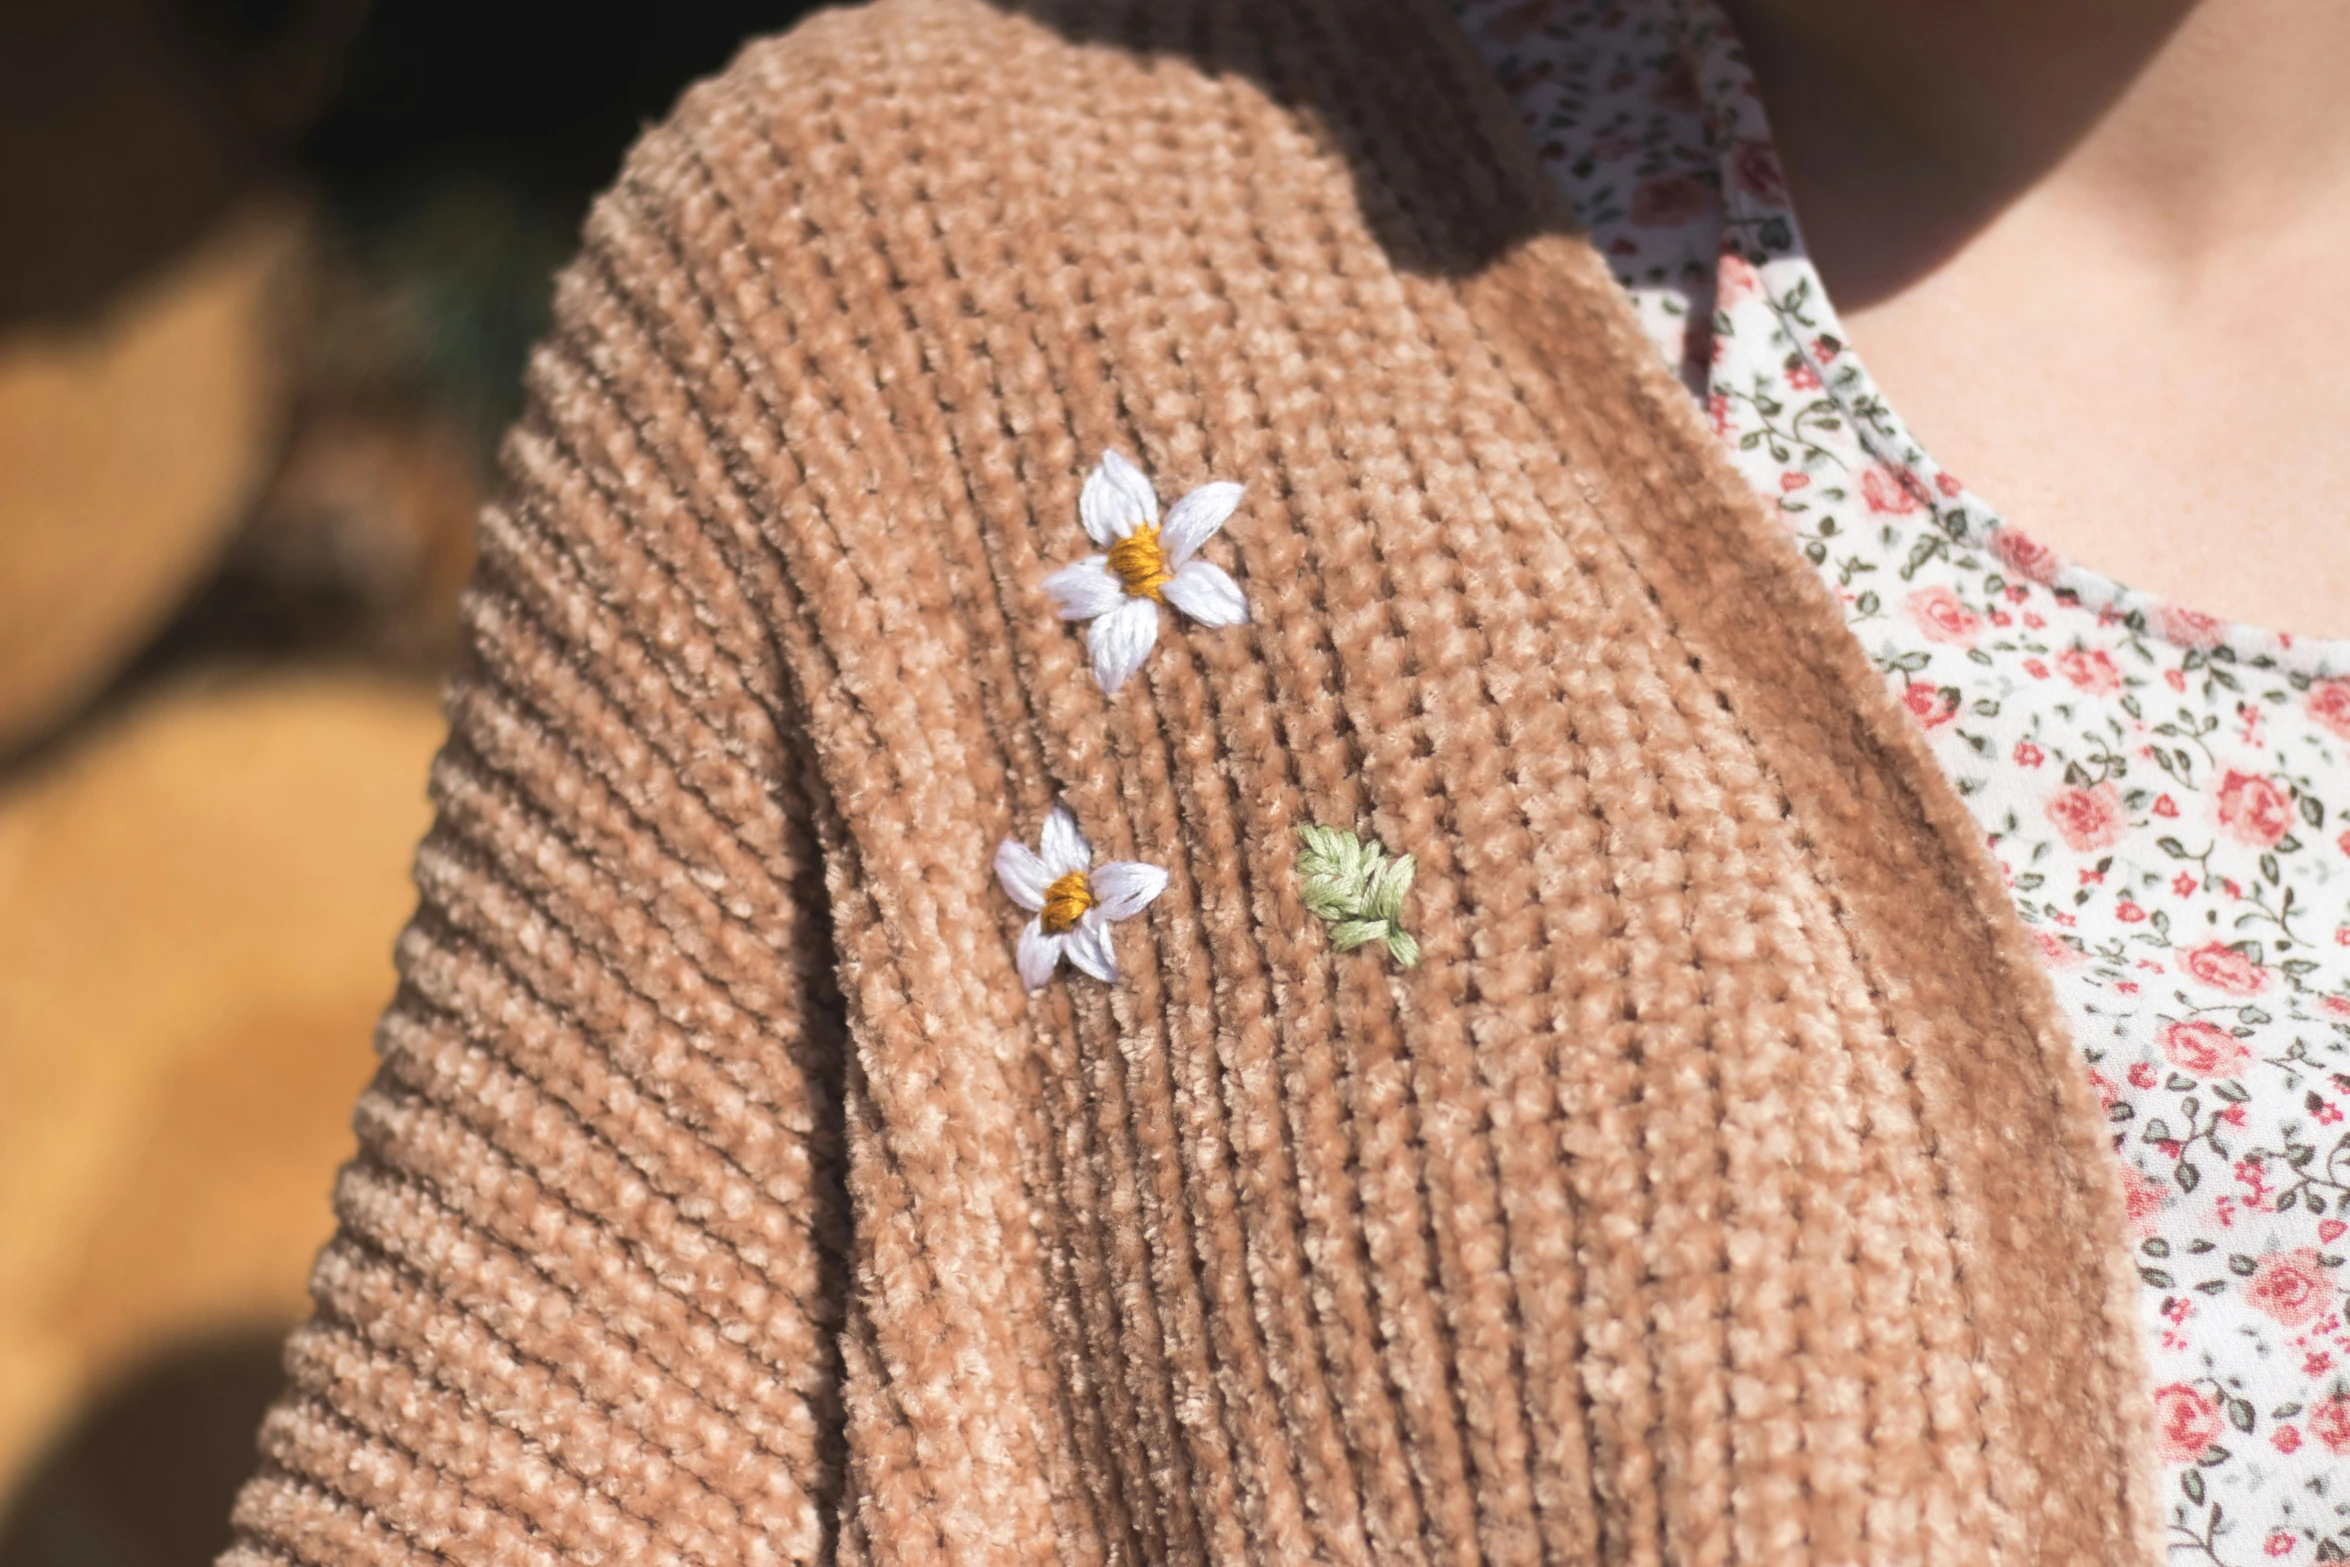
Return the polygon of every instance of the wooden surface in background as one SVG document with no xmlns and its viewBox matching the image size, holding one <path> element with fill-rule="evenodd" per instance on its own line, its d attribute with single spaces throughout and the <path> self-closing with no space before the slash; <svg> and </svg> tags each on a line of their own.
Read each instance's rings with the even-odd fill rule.
<svg viewBox="0 0 2350 1567">
<path fill-rule="evenodd" d="M 274 462 L 287 393 L 281 360 L 282 292 L 296 272 L 302 225 L 291 207 L 264 200 L 227 219 L 201 244 L 88 319 L 18 323 L 0 334 L 0 600 L 0 755 L 71 713 L 141 648 L 219 556 Z"/>
<path fill-rule="evenodd" d="M 423 781 L 443 724 L 430 687 L 363 676 L 274 674 L 168 687 L 112 716 L 0 792 L 0 1495 L 82 1404 L 163 1345 L 280 1328 L 302 1315 L 309 1259 L 331 1232 L 330 1181 L 350 1147 L 349 1107 L 372 1069 L 371 1025 L 392 992 L 391 945 L 413 902 L 407 865 L 428 820 Z"/>
<path fill-rule="evenodd" d="M 808 0 L 732 0 L 627 9 L 612 26 L 580 27 L 554 5 L 484 9 L 465 0 L 297 0 L 256 8 L 179 0 L 0 8 L 0 186 L 15 222 L 0 253 L 0 1567 L 201 1567 L 216 1546 L 285 1325 L 304 1312 L 303 1278 L 331 1223 L 327 1199 L 411 896 L 406 865 L 426 822 L 422 778 L 441 726 L 434 695 L 492 448 L 584 206 L 640 127 L 753 34 L 786 26 Z"/>
</svg>

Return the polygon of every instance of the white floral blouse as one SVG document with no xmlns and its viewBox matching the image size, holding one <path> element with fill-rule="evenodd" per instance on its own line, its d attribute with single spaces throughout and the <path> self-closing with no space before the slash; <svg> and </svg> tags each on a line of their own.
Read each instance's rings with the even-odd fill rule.
<svg viewBox="0 0 2350 1567">
<path fill-rule="evenodd" d="M 1713 0 L 1461 0 L 1458 8 L 1662 351 L 1693 388 L 1742 469 L 1841 599 L 1850 625 L 1920 724 L 1987 835 L 2048 967 L 2111 1124 L 2137 1240 L 2172 1560 L 2237 1564 L 2350 1560 L 2350 1120 L 2350 645 L 2234 626 L 2131 590 L 2032 541 L 1932 461 L 1878 392 L 1849 345 L 1806 257 L 1749 67 Z"/>
</svg>

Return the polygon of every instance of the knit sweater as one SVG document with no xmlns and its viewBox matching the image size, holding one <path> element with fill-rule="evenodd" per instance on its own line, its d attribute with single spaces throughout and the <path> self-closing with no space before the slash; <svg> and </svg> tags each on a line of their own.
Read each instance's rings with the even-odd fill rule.
<svg viewBox="0 0 2350 1567">
<path fill-rule="evenodd" d="M 1506 103 L 1436 0 L 1098 0 L 1014 13 L 972 0 L 884 0 L 752 46 L 636 148 L 563 281 L 468 603 L 470 640 L 360 1142 L 229 1562 L 372 1563 L 2151 1563 L 2150 1423 L 2116 1175 L 2083 1072 L 1976 830 L 1808 566 L 1734 473 L 1545 182 Z M 1245 489 L 1203 554 L 1239 585 L 1244 624 L 1166 618 L 1142 670 L 1111 694 L 1042 582 L 1089 549 L 1079 492 L 1107 449 L 1169 500 L 1218 479 Z M 996 846 L 1031 842 L 1060 805 L 1103 857 L 1164 868 L 1164 891 L 1110 931 L 1117 976 L 1024 984 Z M 1301 827 L 1353 832 L 1418 866 L 1396 919 L 1419 949 L 1345 937 L 1301 878 Z"/>
</svg>

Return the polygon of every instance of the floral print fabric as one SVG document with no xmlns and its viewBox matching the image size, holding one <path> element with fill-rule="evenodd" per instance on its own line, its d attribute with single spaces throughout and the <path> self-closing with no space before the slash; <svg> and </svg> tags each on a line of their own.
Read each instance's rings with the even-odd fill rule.
<svg viewBox="0 0 2350 1567">
<path fill-rule="evenodd" d="M 2045 960 L 2110 1122 L 2137 1249 L 2172 1560 L 2228 1564 L 2350 1560 L 2350 800 L 2350 646 L 2239 627 L 2132 591 L 2033 542 L 1932 461 L 1868 379 L 1807 260 L 1751 74 L 1711 0 L 1464 0 L 1459 10 L 1668 362 L 1679 368 L 1742 469 L 1840 599 L 1850 626 L 1920 725 L 1985 832 Z"/>
</svg>

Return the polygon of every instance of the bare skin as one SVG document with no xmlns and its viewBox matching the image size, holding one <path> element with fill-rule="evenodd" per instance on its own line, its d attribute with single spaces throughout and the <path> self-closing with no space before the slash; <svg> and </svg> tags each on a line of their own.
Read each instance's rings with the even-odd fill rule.
<svg viewBox="0 0 2350 1567">
<path fill-rule="evenodd" d="M 2083 564 L 2189 608 L 2304 635 L 2350 637 L 2350 352 L 2335 341 L 2350 253 L 2350 4 L 2318 0 L 1728 0 L 1762 87 L 1809 247 L 1860 354 L 1923 442 L 2016 526 Z"/>
</svg>

